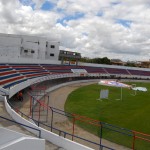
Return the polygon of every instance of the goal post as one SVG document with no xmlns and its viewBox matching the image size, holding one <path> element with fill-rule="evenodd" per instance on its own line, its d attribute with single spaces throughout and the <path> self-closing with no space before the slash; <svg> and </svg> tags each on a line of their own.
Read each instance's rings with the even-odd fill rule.
<svg viewBox="0 0 150 150">
<path fill-rule="evenodd" d="M 108 99 L 109 91 L 108 89 L 102 89 L 101 91 L 100 89 L 100 94 L 99 99 L 96 100 Z"/>
</svg>

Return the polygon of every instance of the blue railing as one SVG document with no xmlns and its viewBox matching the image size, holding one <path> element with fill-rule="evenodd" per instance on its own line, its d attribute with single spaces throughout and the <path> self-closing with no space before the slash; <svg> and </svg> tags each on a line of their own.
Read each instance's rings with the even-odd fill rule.
<svg viewBox="0 0 150 150">
<path fill-rule="evenodd" d="M 38 131 L 39 133 L 38 137 L 41 138 L 41 130 L 31 127 L 27 125 L 23 124 L 19 122 L 17 122 L 15 121 L 2 116 L 0 116 L 0 118 L 6 120 L 10 122 L 12 122 L 25 127 Z"/>
<path fill-rule="evenodd" d="M 52 129 L 53 132 L 53 130 L 58 131 L 58 134 L 60 137 L 62 132 L 64 136 L 62 137 L 66 138 L 67 134 L 68 135 L 72 137 L 77 138 L 83 141 L 85 141 L 94 145 L 100 146 L 98 147 L 101 148 L 100 150 L 102 150 L 102 147 L 103 148 L 107 148 L 109 150 L 116 150 L 107 146 L 105 146 L 99 143 L 94 142 L 90 140 L 77 136 L 64 131 L 60 130 L 49 125 L 47 125 L 41 122 L 37 121 L 38 122 L 38 126 L 40 126 L 40 124 L 47 127 Z"/>
<path fill-rule="evenodd" d="M 122 134 L 123 135 L 130 136 L 128 137 L 133 137 L 133 133 L 132 130 L 131 130 L 124 128 L 123 128 L 110 124 L 96 120 L 92 120 L 92 118 L 89 122 L 84 120 L 89 119 L 91 118 L 82 117 L 84 118 L 81 117 L 81 120 L 79 120 L 79 121 L 83 122 L 87 123 L 85 124 L 90 124 L 92 121 L 93 125 L 99 126 L 100 128 L 100 141 L 99 145 L 97 142 L 97 144 L 95 143 L 96 146 L 98 144 L 101 148 L 102 142 L 102 132 L 104 128 L 111 131 Z M 46 107 L 50 108 L 48 109 L 52 111 L 51 122 L 50 124 L 52 125 L 48 127 L 52 128 L 51 129 L 52 132 L 53 126 L 53 119 L 54 113 L 64 116 L 75 119 L 75 121 L 78 121 L 78 120 L 78 116 L 80 118 L 80 114 L 79 116 L 75 114 L 72 114 L 56 108 L 49 106 Z M 30 95 L 32 98 L 32 100 L 37 102 L 37 103 L 41 102 L 35 98 L 37 97 L 34 97 L 34 96 L 30 94 Z M 71 133 L 72 137 L 72 140 L 74 136 L 75 138 L 75 136 L 76 135 L 72 134 Z M 88 143 L 93 143 L 94 145 L 94 142 L 92 141 Z M 42 102 L 40 104 L 42 107 Z M 33 108 L 32 110 L 32 115 L 33 113 Z M 37 122 L 41 124 L 43 123 L 39 122 Z M 67 132 L 62 131 L 65 133 Z M 88 141 L 87 139 L 84 140 Z M 82 139 L 81 136 L 80 139 Z M 74 127 L 74 122 L 73 125 Z M 60 131 L 62 132 L 61 129 Z M 68 134 L 69 136 L 69 133 L 67 133 Z M 78 137 L 77 135 L 76 137 Z M 44 105 L 43 106 L 44 108 Z"/>
<path fill-rule="evenodd" d="M 40 108 L 42 106 L 46 108 L 48 111 L 48 109 L 52 111 L 51 120 L 51 125 L 47 125 L 40 121 L 40 119 L 35 120 L 34 118 L 33 120 L 33 106 L 32 109 L 32 117 L 28 117 L 28 116 L 19 111 L 22 117 L 23 116 L 25 115 L 28 118 L 32 119 L 37 125 L 38 126 L 44 126 L 50 128 L 51 131 L 55 130 L 56 131 L 57 131 L 59 136 L 61 136 L 61 134 L 63 134 L 65 139 L 67 135 L 72 137 L 72 139 L 73 141 L 73 138 L 77 138 L 81 140 L 83 140 L 89 143 L 91 143 L 99 147 L 100 150 L 103 150 L 101 149 L 106 148 L 110 150 L 112 150 L 114 149 L 103 145 L 102 144 L 103 132 L 103 128 L 126 136 L 131 137 L 132 143 L 132 149 L 134 149 L 135 145 L 135 140 L 137 139 L 141 139 L 141 140 L 150 142 L 150 140 L 146 137 L 147 138 L 141 136 L 147 136 L 149 137 L 150 135 L 148 135 L 138 132 L 117 126 L 103 122 L 96 120 L 90 119 L 92 118 L 87 118 L 87 117 L 74 114 L 69 113 L 59 109 L 51 107 L 39 100 L 35 97 L 33 97 L 34 96 L 30 94 L 32 97 L 32 102 L 35 101 L 38 103 L 39 103 Z M 78 136 L 73 134 L 75 133 L 73 131 L 72 134 L 69 133 L 53 127 L 53 114 L 56 113 L 62 115 L 66 117 L 69 117 L 73 119 L 73 126 L 75 125 L 75 121 L 83 121 L 84 123 L 84 119 L 86 119 L 92 121 L 96 126 L 99 125 L 100 129 L 100 142 L 98 143 L 92 141 Z M 90 124 L 92 122 L 85 122 Z M 40 112 L 40 109 L 39 110 Z M 140 135 L 137 135 L 138 134 Z"/>
</svg>

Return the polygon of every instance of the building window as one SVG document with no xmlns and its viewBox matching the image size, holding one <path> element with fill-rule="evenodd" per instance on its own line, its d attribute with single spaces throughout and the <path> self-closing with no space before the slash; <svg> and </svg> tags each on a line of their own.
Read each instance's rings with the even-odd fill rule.
<svg viewBox="0 0 150 150">
<path fill-rule="evenodd" d="M 28 53 L 28 50 L 24 50 L 24 53 Z"/>
<path fill-rule="evenodd" d="M 54 53 L 50 53 L 50 56 L 54 56 Z"/>
<path fill-rule="evenodd" d="M 55 45 L 52 45 L 49 47 L 54 48 L 55 48 Z"/>
<path fill-rule="evenodd" d="M 35 53 L 35 51 L 33 50 L 31 50 L 31 53 Z"/>
</svg>

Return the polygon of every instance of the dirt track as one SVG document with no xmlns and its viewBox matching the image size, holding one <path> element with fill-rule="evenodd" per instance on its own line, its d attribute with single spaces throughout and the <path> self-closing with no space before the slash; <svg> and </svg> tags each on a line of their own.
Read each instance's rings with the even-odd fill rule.
<svg viewBox="0 0 150 150">
<path fill-rule="evenodd" d="M 47 94 L 50 96 L 49 106 L 63 110 L 64 110 L 64 108 L 65 102 L 69 94 L 74 90 L 82 86 L 83 86 L 95 83 L 96 82 L 88 82 L 84 83 L 79 83 L 71 85 L 66 86 L 58 89 Z M 61 115 L 54 115 L 53 127 L 57 128 L 63 131 L 65 131 L 71 134 L 72 134 L 72 128 L 73 128 L 72 124 L 68 119 L 68 118 Z M 77 126 L 75 126 L 75 130 L 74 135 L 81 137 L 94 142 L 99 143 L 100 141 L 100 139 L 96 136 L 88 132 Z M 30 104 L 30 100 L 28 95 L 26 94 L 27 90 L 24 94 L 24 101 L 22 102 L 14 102 L 12 101 L 16 107 L 26 114 L 29 115 Z M 128 150 L 128 148 L 121 146 L 103 139 L 102 141 L 102 145 L 103 145 L 113 148 L 117 150 Z M 88 142 L 83 141 L 76 138 L 74 138 L 74 141 L 76 141 L 80 143 L 90 147 L 98 150 L 99 148 L 99 146 L 97 146 Z M 51 114 L 49 114 L 48 120 L 48 124 L 50 125 L 51 119 Z M 41 115 L 40 119 L 43 120 L 41 119 L 45 120 L 45 115 L 43 115 L 41 111 Z M 72 139 L 72 137 L 70 136 L 68 136 L 65 138 Z M 102 149 L 105 150 L 105 148 Z M 35 117 L 37 117 L 36 115 Z M 63 136 L 62 134 L 61 136 Z"/>
<path fill-rule="evenodd" d="M 92 84 L 97 82 L 89 82 L 91 83 L 85 82 L 87 83 L 79 83 L 71 85 L 66 86 L 58 89 L 54 91 L 49 93 L 50 99 L 49 105 L 56 108 L 63 110 L 64 110 L 64 108 L 65 102 L 69 94 L 74 90 L 82 86 L 83 86 L 87 85 Z M 58 129 L 63 129 L 63 130 L 71 133 L 72 131 L 72 124 L 68 119 L 68 118 L 58 115 L 57 118 L 54 123 L 55 127 L 60 128 Z M 100 139 L 96 136 L 86 131 L 79 127 L 75 126 L 75 135 L 82 137 L 95 142 L 98 143 L 99 143 Z M 102 145 L 105 145 L 109 147 L 113 148 L 117 150 L 128 150 L 128 148 L 121 146 L 103 139 L 102 141 Z M 99 149 L 98 146 L 93 145 L 95 144 L 90 144 L 86 142 L 76 139 L 74 140 L 77 141 L 82 144 L 84 144 L 95 149 Z"/>
</svg>

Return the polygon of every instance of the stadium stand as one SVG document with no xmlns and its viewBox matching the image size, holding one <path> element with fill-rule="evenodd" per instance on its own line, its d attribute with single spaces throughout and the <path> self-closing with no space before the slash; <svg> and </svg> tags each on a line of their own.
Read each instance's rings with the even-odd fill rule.
<svg viewBox="0 0 150 150">
<path fill-rule="evenodd" d="M 146 76 L 150 76 L 150 71 L 146 71 L 138 70 L 128 70 L 132 76 L 133 75 Z"/>
<path fill-rule="evenodd" d="M 100 67 L 84 66 L 79 66 L 63 65 L 59 65 L 53 64 L 55 65 L 49 64 L 6 64 L 0 64 L 0 86 L 6 89 L 14 86 L 18 84 L 33 78 L 42 77 L 55 74 L 54 75 L 54 76 L 57 75 L 61 77 L 59 78 L 63 78 L 64 73 L 71 75 L 73 69 L 77 69 L 87 71 L 87 74 L 96 74 L 98 73 L 99 75 L 104 74 L 108 75 L 108 77 L 111 77 L 111 75 L 131 75 L 131 77 L 134 76 L 150 76 L 150 71 L 140 70 L 141 69 L 137 70 L 128 69 L 124 68 L 125 69 L 115 68 Z M 108 147 L 107 147 L 107 149 L 112 149 Z M 40 106 L 41 108 L 41 104 L 40 102 Z M 58 132 L 62 132 L 64 131 L 60 131 Z M 66 134 L 65 131 L 64 134 Z"/>
<path fill-rule="evenodd" d="M 29 79 L 45 76 L 47 76 L 53 74 L 57 74 L 72 73 L 72 69 L 85 69 L 89 74 L 91 73 L 95 73 L 111 75 L 126 75 L 143 76 L 150 76 L 150 71 L 136 70 L 129 69 L 111 68 L 101 67 L 83 66 L 77 66 L 65 65 L 47 64 L 0 64 L 0 86 L 5 87 L 3 88 L 8 88 L 17 84 L 25 81 Z"/>
<path fill-rule="evenodd" d="M 0 65 L 0 83 L 1 87 L 3 84 L 4 86 L 8 84 L 9 83 L 13 82 L 17 80 L 18 81 L 23 80 L 21 79 L 26 78 L 21 74 L 16 71 L 16 70 L 9 66 L 4 64 L 5 65 Z"/>
<path fill-rule="evenodd" d="M 100 73 L 107 74 L 106 70 L 104 68 L 98 67 L 94 67 L 86 66 L 82 66 L 83 70 L 84 69 L 89 73 Z"/>
<path fill-rule="evenodd" d="M 74 66 L 64 65 L 65 66 L 59 65 L 47 65 L 43 64 L 42 66 L 51 73 L 72 73 L 71 70 L 72 69 L 79 69 L 82 67 L 78 66 Z"/>
<path fill-rule="evenodd" d="M 106 71 L 110 74 L 118 74 L 129 75 L 129 74 L 126 69 L 122 69 L 110 68 L 105 68 Z"/>
</svg>

